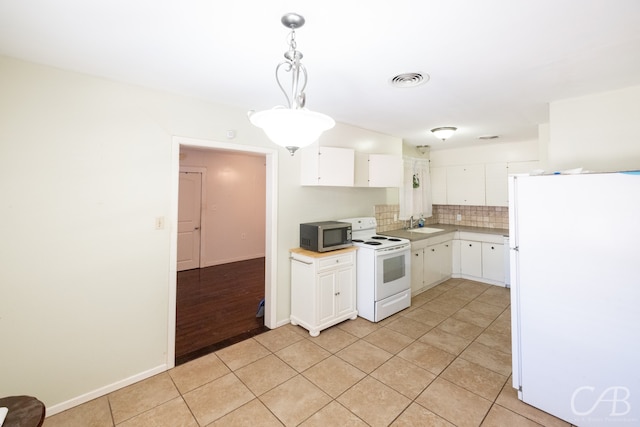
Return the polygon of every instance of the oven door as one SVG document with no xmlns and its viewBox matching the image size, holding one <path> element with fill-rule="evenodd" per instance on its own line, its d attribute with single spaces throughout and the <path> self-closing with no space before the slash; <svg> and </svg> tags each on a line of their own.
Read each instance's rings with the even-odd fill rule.
<svg viewBox="0 0 640 427">
<path fill-rule="evenodd" d="M 375 262 L 376 266 L 375 282 L 375 300 L 378 301 L 411 288 L 410 273 L 410 245 L 403 245 L 401 246 L 376 250 Z"/>
</svg>

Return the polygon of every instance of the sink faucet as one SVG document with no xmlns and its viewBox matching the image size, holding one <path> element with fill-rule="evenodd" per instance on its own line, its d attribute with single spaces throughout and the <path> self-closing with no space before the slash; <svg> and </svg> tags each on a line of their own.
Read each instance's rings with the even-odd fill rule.
<svg viewBox="0 0 640 427">
<path fill-rule="evenodd" d="M 410 218 L 410 225 L 409 229 L 413 229 L 414 227 L 414 221 L 413 214 Z"/>
</svg>

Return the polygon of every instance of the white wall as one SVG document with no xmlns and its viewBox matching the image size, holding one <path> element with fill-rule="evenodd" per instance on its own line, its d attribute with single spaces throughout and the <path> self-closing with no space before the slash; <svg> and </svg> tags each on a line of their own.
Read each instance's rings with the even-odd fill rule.
<svg viewBox="0 0 640 427">
<path fill-rule="evenodd" d="M 231 152 L 182 148 L 180 154 L 180 166 L 202 167 L 206 169 L 206 182 L 203 182 L 205 197 L 202 204 L 201 217 L 203 237 L 202 254 L 203 260 L 201 267 L 205 267 L 265 256 L 265 229 L 266 191 L 265 156 Z"/>
<path fill-rule="evenodd" d="M 0 371 L 0 395 L 35 394 L 56 411 L 167 368 L 169 269 L 171 229 L 155 230 L 155 217 L 171 217 L 172 136 L 226 141 L 226 130 L 233 129 L 238 134 L 232 143 L 274 148 L 261 131 L 248 124 L 246 109 L 233 108 L 0 57 L 0 237 L 0 253 L 3 267 L 0 271 L 0 336 L 2 340 Z M 278 161 L 277 322 L 286 322 L 289 314 L 289 249 L 298 246 L 298 223 L 307 221 L 373 214 L 373 206 L 397 197 L 397 190 L 341 188 L 312 188 L 298 186 L 299 160 L 280 148 Z M 321 144 L 330 145 L 368 141 L 374 147 L 389 144 L 401 153 L 401 140 L 340 124 L 321 138 Z"/>
<path fill-rule="evenodd" d="M 606 92 L 583 97 L 558 101 L 550 103 L 550 130 L 548 154 L 549 162 L 549 170 L 561 170 L 581 167 L 587 170 L 599 171 L 631 170 L 640 168 L 640 85 L 621 90 Z"/>
</svg>

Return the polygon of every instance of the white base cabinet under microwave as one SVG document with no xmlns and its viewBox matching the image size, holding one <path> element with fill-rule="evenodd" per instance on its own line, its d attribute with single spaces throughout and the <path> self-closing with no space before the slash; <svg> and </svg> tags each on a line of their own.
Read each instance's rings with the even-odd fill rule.
<svg viewBox="0 0 640 427">
<path fill-rule="evenodd" d="M 314 337 L 319 335 L 320 331 L 348 319 L 356 319 L 358 313 L 356 307 L 356 246 L 330 252 L 318 253 L 298 248 L 290 250 L 291 268 L 291 313 L 290 320 L 293 325 L 299 325 L 308 330 L 310 335 Z"/>
</svg>

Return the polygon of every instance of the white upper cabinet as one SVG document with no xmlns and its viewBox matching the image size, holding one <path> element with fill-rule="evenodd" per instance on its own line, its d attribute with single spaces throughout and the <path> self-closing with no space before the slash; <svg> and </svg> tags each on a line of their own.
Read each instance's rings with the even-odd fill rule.
<svg viewBox="0 0 640 427">
<path fill-rule="evenodd" d="M 535 170 L 539 167 L 539 161 L 521 161 L 519 162 L 512 162 L 508 163 L 508 175 L 519 174 L 528 174 Z"/>
<path fill-rule="evenodd" d="M 508 206 L 508 175 L 531 172 L 537 167 L 538 161 L 528 161 L 524 162 L 504 162 L 455 166 L 447 166 L 431 167 L 431 174 L 432 198 L 434 204 L 489 206 Z"/>
<path fill-rule="evenodd" d="M 508 175 L 514 174 L 529 173 L 537 167 L 538 161 L 526 161 L 522 162 L 496 163 L 485 164 L 486 194 L 486 206 L 508 206 Z"/>
<path fill-rule="evenodd" d="M 401 156 L 385 154 L 376 154 L 356 153 L 355 158 L 355 187 L 401 187 L 403 179 L 403 166 Z"/>
<path fill-rule="evenodd" d="M 470 205 L 481 206 L 485 205 L 485 169 L 483 164 L 478 164 L 474 165 L 452 166 L 447 167 L 446 177 L 447 199 L 447 204 L 454 205 Z"/>
<path fill-rule="evenodd" d="M 506 162 L 502 163 L 493 163 L 485 165 L 486 204 L 488 206 L 508 206 L 508 166 Z"/>
<path fill-rule="evenodd" d="M 354 186 L 354 164 L 355 150 L 346 148 L 328 147 L 314 145 L 300 149 L 298 152 L 301 158 L 300 181 L 301 185 L 324 186 Z"/>
<path fill-rule="evenodd" d="M 431 167 L 430 170 L 431 179 L 432 195 L 432 203 L 434 204 L 443 205 L 447 204 L 447 171 L 446 167 Z"/>
</svg>

